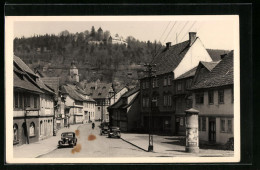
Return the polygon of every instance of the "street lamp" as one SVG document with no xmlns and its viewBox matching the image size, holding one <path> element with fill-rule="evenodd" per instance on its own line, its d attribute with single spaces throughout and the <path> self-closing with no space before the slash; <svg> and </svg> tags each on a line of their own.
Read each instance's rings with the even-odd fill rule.
<svg viewBox="0 0 260 170">
<path fill-rule="evenodd" d="M 149 139 L 148 152 L 154 151 L 153 150 L 153 137 L 151 133 L 151 118 L 152 102 L 152 95 L 151 97 L 152 89 L 152 77 L 154 77 L 154 73 L 157 71 L 152 69 L 154 68 L 152 67 L 156 67 L 156 64 L 152 64 L 148 63 L 144 65 L 147 69 L 144 71 L 148 73 L 149 85 L 149 99 L 150 103 L 149 118 Z"/>
</svg>

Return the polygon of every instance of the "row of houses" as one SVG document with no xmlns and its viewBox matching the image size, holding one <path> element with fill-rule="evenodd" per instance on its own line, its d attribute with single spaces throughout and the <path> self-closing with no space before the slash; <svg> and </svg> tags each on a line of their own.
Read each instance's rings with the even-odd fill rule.
<svg viewBox="0 0 260 170">
<path fill-rule="evenodd" d="M 154 133 L 177 135 L 185 135 L 185 110 L 193 108 L 199 111 L 199 134 L 200 140 L 221 143 L 226 143 L 229 138 L 233 136 L 233 130 L 234 124 L 233 119 L 234 115 L 233 104 L 234 97 L 233 78 L 233 51 L 222 55 L 212 55 L 212 49 L 210 54 L 201 41 L 197 36 L 195 32 L 189 32 L 189 40 L 171 46 L 171 43 L 166 43 L 166 47 L 153 59 L 152 64 L 156 64 L 155 68 L 156 72 L 153 78 L 147 77 L 140 78 L 140 88 L 130 90 L 126 93 L 114 104 L 108 107 L 111 125 L 120 126 L 123 131 L 144 131 L 148 132 L 150 130 Z"/>
</svg>

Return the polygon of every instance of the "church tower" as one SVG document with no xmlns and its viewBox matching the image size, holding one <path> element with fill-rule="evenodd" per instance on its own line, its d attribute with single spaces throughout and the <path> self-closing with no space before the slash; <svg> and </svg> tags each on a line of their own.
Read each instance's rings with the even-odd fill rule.
<svg viewBox="0 0 260 170">
<path fill-rule="evenodd" d="M 79 78 L 78 69 L 76 67 L 74 59 L 71 64 L 69 76 L 71 76 L 69 78 L 70 82 L 74 82 L 72 83 L 76 82 L 79 82 Z"/>
</svg>

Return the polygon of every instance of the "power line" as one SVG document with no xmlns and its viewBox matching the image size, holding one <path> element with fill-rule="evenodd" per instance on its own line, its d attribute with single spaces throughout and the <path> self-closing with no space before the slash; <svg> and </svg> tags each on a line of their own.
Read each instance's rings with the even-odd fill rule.
<svg viewBox="0 0 260 170">
<path fill-rule="evenodd" d="M 180 41 L 180 43 L 183 39 L 184 38 L 185 38 L 187 34 L 195 24 L 196 22 L 195 20 L 194 22 L 188 30 L 184 35 Z"/>
<path fill-rule="evenodd" d="M 181 28 L 181 32 L 176 36 L 178 37 L 181 33 L 189 21 L 187 21 L 184 25 L 182 29 Z"/>
<path fill-rule="evenodd" d="M 164 31 L 159 40 L 159 42 L 166 31 L 171 22 L 170 20 L 167 26 Z"/>
<path fill-rule="evenodd" d="M 178 22 L 175 21 L 168 34 L 165 38 L 163 42 L 163 44 L 168 37 L 172 30 L 176 24 Z M 153 56 L 152 61 L 153 61 L 155 57 L 159 54 L 160 50 L 162 47 L 162 45 L 158 50 L 156 54 Z"/>
</svg>

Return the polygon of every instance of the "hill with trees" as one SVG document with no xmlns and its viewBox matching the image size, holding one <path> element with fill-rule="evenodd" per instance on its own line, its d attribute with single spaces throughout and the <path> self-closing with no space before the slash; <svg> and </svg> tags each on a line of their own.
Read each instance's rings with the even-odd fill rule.
<svg viewBox="0 0 260 170">
<path fill-rule="evenodd" d="M 68 74 L 70 65 L 73 60 L 76 62 L 76 65 L 79 69 L 80 81 L 94 81 L 98 79 L 107 82 L 114 82 L 122 85 L 129 84 L 129 85 L 137 83 L 138 75 L 143 69 L 140 64 L 150 61 L 152 57 L 162 45 L 160 43 L 147 41 L 147 42 L 140 41 L 131 36 L 126 38 L 127 45 L 121 44 L 114 44 L 108 41 L 110 37 L 110 31 L 104 31 L 100 27 L 97 32 L 93 25 L 92 28 L 83 32 L 71 33 L 69 31 L 65 30 L 56 35 L 53 34 L 37 35 L 27 38 L 23 37 L 14 39 L 14 54 L 21 58 L 27 64 L 33 69 L 36 68 L 48 76 L 61 76 L 61 82 L 64 83 Z"/>
</svg>

